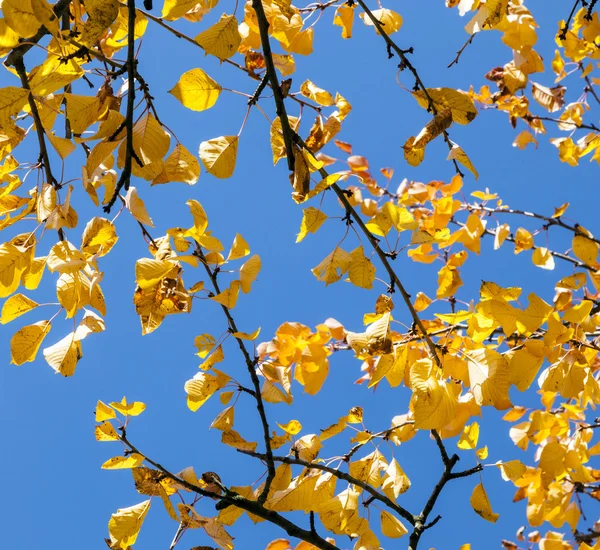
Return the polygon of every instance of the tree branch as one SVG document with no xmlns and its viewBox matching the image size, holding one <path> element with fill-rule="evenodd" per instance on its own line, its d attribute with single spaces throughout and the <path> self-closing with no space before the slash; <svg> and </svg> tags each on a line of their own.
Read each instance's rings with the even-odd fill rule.
<svg viewBox="0 0 600 550">
<path fill-rule="evenodd" d="M 244 357 L 248 372 L 250 376 L 254 390 L 253 394 L 261 422 L 266 453 L 267 471 L 267 475 L 263 489 L 258 498 L 258 502 L 262 504 L 265 502 L 269 494 L 270 488 L 275 475 L 275 466 L 273 458 L 270 435 L 270 430 L 261 392 L 260 383 L 256 370 L 256 362 L 247 349 L 242 339 L 235 337 L 241 352 Z M 220 294 L 220 289 L 215 272 L 211 269 L 200 246 L 196 244 L 196 249 L 194 253 L 200 260 L 204 266 L 216 294 Z M 236 324 L 228 308 L 221 304 L 221 307 L 227 319 L 229 330 L 232 334 L 238 332 Z"/>
<path fill-rule="evenodd" d="M 276 112 L 281 122 L 284 145 L 286 150 L 287 161 L 289 170 L 293 172 L 295 163 L 293 148 L 293 139 L 294 133 L 290 126 L 285 107 L 284 102 L 283 94 L 278 82 L 277 75 L 273 59 L 268 31 L 269 25 L 261 0 L 252 0 L 252 6 L 257 16 L 258 25 L 266 68 L 266 73 L 273 91 L 276 108 Z"/>
<path fill-rule="evenodd" d="M 242 509 L 282 528 L 289 535 L 305 541 L 315 546 L 321 550 L 339 550 L 337 546 L 327 541 L 314 532 L 301 528 L 278 513 L 268 509 L 260 502 L 250 500 L 228 489 L 223 495 L 217 495 L 211 491 L 207 491 L 177 476 L 157 462 L 151 459 L 134 446 L 127 438 L 125 430 L 121 428 L 120 440 L 128 447 L 130 451 L 142 455 L 144 459 L 167 477 L 188 490 L 205 497 L 219 499 L 217 510 L 231 505 Z"/>
<path fill-rule="evenodd" d="M 40 153 L 39 160 L 44 168 L 47 183 L 51 185 L 57 190 L 61 189 L 61 184 L 57 181 L 52 172 L 47 148 L 45 138 L 45 130 L 42 123 L 38 108 L 30 87 L 24 62 L 22 57 L 18 57 L 14 62 L 14 67 L 21 81 L 22 88 L 28 92 L 28 102 L 33 119 L 38 141 Z"/>
<path fill-rule="evenodd" d="M 318 463 L 309 462 L 298 458 L 279 456 L 273 456 L 273 460 L 276 462 L 293 465 L 299 465 L 310 469 L 314 469 L 330 473 L 339 479 L 346 481 L 359 487 L 370 494 L 374 500 L 378 500 L 393 510 L 414 526 L 415 520 L 415 516 L 402 507 L 396 504 L 384 494 L 377 491 L 370 485 L 346 473 L 334 468 Z M 264 454 L 246 450 L 238 449 L 240 453 L 264 460 L 266 457 Z"/>
<path fill-rule="evenodd" d="M 135 0 L 127 0 L 128 16 L 128 42 L 127 59 L 126 63 L 128 78 L 127 106 L 125 122 L 126 134 L 126 146 L 125 151 L 124 166 L 114 191 L 113 195 L 104 208 L 104 212 L 109 213 L 122 189 L 128 190 L 130 184 L 132 168 L 132 161 L 135 154 L 133 147 L 133 122 L 135 103 L 135 79 L 136 71 L 135 48 L 135 21 L 136 15 Z"/>
</svg>

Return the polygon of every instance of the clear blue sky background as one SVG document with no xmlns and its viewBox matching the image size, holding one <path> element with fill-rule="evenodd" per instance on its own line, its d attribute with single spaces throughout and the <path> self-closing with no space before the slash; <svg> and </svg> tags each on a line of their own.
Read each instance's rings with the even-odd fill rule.
<svg viewBox="0 0 600 550">
<path fill-rule="evenodd" d="M 19 327 L 54 314 L 37 311 L 1 329 L 0 414 L 4 420 L 4 450 L 0 455 L 0 471 L 4 472 L 0 505 L 3 528 L 3 547 L 14 549 L 94 550 L 103 548 L 110 513 L 146 499 L 135 491 L 129 471 L 102 471 L 99 465 L 122 450 L 118 444 L 96 442 L 93 434 L 95 401 L 140 400 L 148 404 L 147 412 L 133 420 L 128 434 L 143 452 L 175 471 L 191 465 L 199 472 L 216 470 L 227 485 L 245 484 L 261 475 L 258 465 L 219 443 L 220 433 L 206 428 L 222 407 L 215 397 L 194 414 L 187 407 L 182 384 L 198 371 L 193 338 L 206 331 L 218 337 L 227 326 L 217 305 L 197 300 L 190 316 L 171 316 L 154 334 L 143 337 L 132 303 L 135 259 L 149 256 L 136 224 L 125 212 L 118 220 L 119 244 L 99 264 L 106 273 L 102 285 L 107 301 L 106 332 L 83 341 L 84 356 L 73 378 L 57 377 L 42 358 L 18 368 L 9 364 L 9 339 Z M 293 201 L 284 162 L 273 169 L 267 121 L 254 109 L 242 135 L 236 171 L 232 179 L 223 182 L 203 173 L 197 185 L 171 184 L 152 188 L 144 181 L 135 182 L 156 225 L 153 235 L 162 235 L 167 228 L 190 224 L 186 199 L 195 198 L 205 206 L 214 234 L 228 244 L 239 231 L 263 260 L 263 269 L 251 294 L 241 296 L 234 313 L 241 331 L 263 326 L 260 340 L 268 340 L 283 321 L 299 321 L 312 327 L 331 315 L 351 330 L 361 330 L 363 313 L 372 310 L 376 295 L 342 282 L 326 288 L 309 272 L 339 241 L 345 228 L 334 219 L 299 245 L 294 244 L 303 213 Z M 420 130 L 430 117 L 396 81 L 397 58 L 388 60 L 383 41 L 357 19 L 352 40 L 341 40 L 340 29 L 332 26 L 333 10 L 326 10 L 315 31 L 315 53 L 308 58 L 297 56 L 293 90 L 307 78 L 333 93 L 339 91 L 355 107 L 338 137 L 353 144 L 355 154 L 366 156 L 376 177 L 381 167 L 394 167 L 393 189 L 404 177 L 419 181 L 450 180 L 454 171 L 443 142 L 430 144 L 423 165 L 413 169 L 404 162 L 401 145 Z M 597 222 L 590 197 L 597 196 L 597 166 L 585 162 L 575 169 L 559 162 L 555 148 L 542 136 L 539 149 L 518 150 L 510 145 L 522 126 L 513 131 L 502 112 L 482 112 L 470 126 L 451 128 L 451 135 L 467 152 L 481 175 L 477 183 L 470 174 L 465 177 L 465 193 L 488 187 L 512 206 L 551 214 L 554 207 L 570 200 L 568 216 L 594 231 Z M 214 109 L 199 114 L 186 110 L 168 92 L 184 71 L 200 66 L 225 87 L 252 93 L 257 83 L 150 23 L 141 47 L 139 70 L 149 83 L 161 116 L 194 153 L 202 140 L 237 133 L 247 108 L 244 97 L 223 92 Z M 415 47 L 412 59 L 427 87 L 479 88 L 487 71 L 511 60 L 511 54 L 496 31 L 482 34 L 466 51 L 457 67 L 445 68 L 466 38 L 463 19 L 438 0 L 426 2 L 390 2 L 385 5 L 402 13 L 405 26 L 394 36 L 401 48 Z M 272 421 L 300 420 L 306 433 L 317 433 L 357 404 L 365 408 L 368 429 L 386 429 L 394 415 L 406 412 L 410 392 L 402 387 L 392 392 L 384 384 L 375 392 L 352 384 L 360 375 L 360 363 L 347 352 L 332 356 L 330 376 L 318 397 L 303 396 L 296 384 L 294 406 L 269 408 Z M 443 494 L 435 511 L 444 519 L 423 537 L 422 548 L 455 549 L 469 541 L 476 550 L 499 548 L 501 538 L 513 539 L 516 529 L 525 523 L 525 503 L 512 504 L 513 485 L 502 481 L 496 468 L 485 468 L 483 480 L 500 519 L 494 526 L 475 515 L 468 502 L 477 477 L 456 481 Z M 570 274 L 571 267 L 559 264 L 555 273 L 535 269 L 527 252 L 515 258 L 510 247 L 493 254 L 491 241 L 485 240 L 482 256 L 469 258 L 459 299 L 473 299 L 482 279 L 535 291 L 550 302 L 559 273 Z M 400 504 L 417 513 L 442 471 L 437 449 L 425 432 L 393 453 L 414 484 Z M 532 461 L 509 441 L 507 426 L 496 411 L 484 410 L 481 444 L 490 448 L 489 462 L 515 458 Z M 158 500 L 154 502 L 135 548 L 167 549 L 177 527 Z M 569 5 L 529 2 L 541 27 L 539 49 L 549 70 L 557 20 L 566 17 Z M 410 292 L 436 293 L 437 268 L 415 264 L 401 254 L 395 266 Z M 285 533 L 265 523 L 254 527 L 244 518 L 229 530 L 237 539 L 237 548 L 259 549 Z M 256 437 L 257 418 L 251 400 L 240 397 L 235 428 L 248 438 Z M 74 202 L 82 221 L 99 214 L 77 181 Z M 224 370 L 245 380 L 245 365 L 233 346 L 227 345 Z M 222 1 L 201 24 L 179 27 L 193 36 L 225 12 L 230 13 L 234 3 Z M 55 277 L 47 273 L 43 284 L 33 297 L 38 301 L 54 301 Z M 182 549 L 211 542 L 199 531 L 190 531 L 179 545 Z M 45 344 L 59 340 L 70 328 L 70 323 L 57 322 Z M 81 158 L 71 158 L 66 169 L 67 178 L 79 178 Z M 584 84 L 574 75 L 567 101 L 576 100 Z M 34 143 L 16 154 L 21 162 L 35 159 Z M 555 249 L 566 250 L 569 241 L 556 232 L 551 240 Z M 189 285 L 202 278 L 202 273 L 186 267 L 184 278 Z M 339 216 L 333 196 L 326 197 L 325 211 Z M 476 465 L 472 453 L 464 453 L 460 465 L 465 468 Z M 533 80 L 552 87 L 554 75 L 550 72 Z M 403 548 L 408 539 L 392 542 L 382 538 L 383 547 Z M 267 93 L 259 104 L 272 116 L 272 102 Z M 18 84 L 9 73 L 1 75 L 1 86 Z M 398 79 L 409 89 L 415 82 L 405 72 Z M 48 233 L 39 250 L 48 250 L 55 235 Z M 69 233 L 69 239 L 79 243 L 82 226 Z M 409 324 L 408 316 L 399 304 L 395 316 Z M 352 548 L 351 541 L 336 536 L 340 548 Z M 331 146 L 325 151 L 342 159 L 342 152 Z M 308 131 L 311 115 L 307 110 L 304 131 Z M 549 124 L 549 135 L 562 135 Z M 346 436 L 337 436 L 346 447 Z"/>
</svg>

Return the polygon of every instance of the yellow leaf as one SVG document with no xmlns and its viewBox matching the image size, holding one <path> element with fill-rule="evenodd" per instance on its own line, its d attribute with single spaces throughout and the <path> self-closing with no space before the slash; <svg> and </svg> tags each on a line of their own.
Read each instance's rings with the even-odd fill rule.
<svg viewBox="0 0 600 550">
<path fill-rule="evenodd" d="M 0 319 L 0 323 L 5 324 L 15 319 L 37 307 L 39 304 L 33 300 L 19 293 L 8 298 L 3 305 Z"/>
<path fill-rule="evenodd" d="M 86 10 L 88 17 L 83 26 L 79 40 L 85 45 L 90 47 L 105 33 L 107 29 L 115 20 L 119 13 L 119 8 L 116 0 L 88 0 L 85 5 Z"/>
<path fill-rule="evenodd" d="M 476 454 L 478 459 L 483 461 L 483 460 L 487 459 L 488 455 L 488 448 L 489 447 L 485 446 L 484 447 L 476 450 Z"/>
<path fill-rule="evenodd" d="M 79 95 L 68 93 L 64 94 L 66 105 L 66 116 L 70 123 L 72 131 L 77 134 L 82 134 L 86 129 L 97 121 L 100 114 L 101 105 L 99 97 L 93 96 Z"/>
<path fill-rule="evenodd" d="M 60 34 L 60 28 L 57 16 L 55 14 L 51 6 L 44 0 L 30 0 L 34 15 L 37 19 L 50 33 L 56 37 Z"/>
<path fill-rule="evenodd" d="M 23 327 L 13 335 L 10 345 L 11 351 L 11 363 L 19 366 L 26 362 L 30 362 L 34 360 L 41 344 L 45 337 L 51 329 L 51 325 L 50 321 L 39 321 L 37 323 Z"/>
<path fill-rule="evenodd" d="M 465 152 L 461 147 L 454 143 L 448 155 L 447 160 L 455 160 L 464 166 L 470 171 L 472 172 L 476 180 L 478 179 L 479 175 L 477 171 L 473 165 L 471 161 Z"/>
<path fill-rule="evenodd" d="M 303 218 L 301 224 L 300 231 L 295 242 L 297 243 L 302 241 L 308 233 L 315 233 L 321 226 L 327 218 L 325 214 L 319 210 L 313 207 L 309 207 L 303 210 Z"/>
<path fill-rule="evenodd" d="M 306 97 L 323 106 L 331 106 L 335 104 L 334 99 L 332 95 L 328 92 L 318 87 L 308 79 L 300 87 L 300 92 Z"/>
<path fill-rule="evenodd" d="M 352 33 L 354 18 L 354 13 L 355 5 L 350 6 L 346 4 L 343 4 L 337 8 L 334 17 L 333 24 L 342 28 L 342 38 L 347 39 L 352 37 Z"/>
<path fill-rule="evenodd" d="M 550 270 L 554 270 L 555 264 L 554 257 L 548 249 L 544 247 L 539 247 L 534 250 L 532 256 L 532 260 L 535 265 L 543 269 Z"/>
<path fill-rule="evenodd" d="M 525 250 L 531 249 L 533 247 L 534 243 L 533 235 L 528 231 L 520 226 L 517 230 L 515 237 L 515 248 L 514 253 L 517 254 Z"/>
<path fill-rule="evenodd" d="M 278 423 L 277 424 L 283 431 L 293 436 L 298 434 L 302 430 L 302 426 L 300 422 L 296 420 L 290 420 L 287 424 L 283 425 Z"/>
<path fill-rule="evenodd" d="M 482 484 L 480 482 L 474 489 L 470 499 L 471 506 L 473 507 L 474 511 L 484 519 L 493 523 L 495 523 L 500 515 L 493 512 L 489 499 Z"/>
<path fill-rule="evenodd" d="M 146 515 L 150 507 L 151 501 L 150 499 L 136 505 L 126 508 L 120 509 L 112 515 L 108 525 L 110 539 L 112 547 L 126 550 L 136 542 L 140 530 Z"/>
<path fill-rule="evenodd" d="M 137 453 L 132 453 L 127 456 L 117 456 L 110 459 L 104 462 L 101 467 L 103 469 L 128 469 L 135 468 L 141 465 L 144 460 L 144 456 Z"/>
<path fill-rule="evenodd" d="M 193 378 L 185 383 L 184 389 L 188 395 L 187 400 L 188 407 L 194 412 L 198 410 L 219 388 L 219 385 L 217 377 L 208 373 L 201 372 L 196 374 Z"/>
<path fill-rule="evenodd" d="M 168 151 L 170 144 L 170 135 L 161 125 L 151 113 L 147 113 L 143 118 L 136 122 L 133 128 L 133 149 L 144 164 L 151 164 L 152 162 L 162 160 Z"/>
<path fill-rule="evenodd" d="M 81 342 L 75 338 L 75 332 L 69 334 L 55 344 L 43 350 L 44 357 L 49 365 L 55 370 L 55 372 L 64 376 L 73 376 L 78 362 L 82 357 L 82 353 Z"/>
<path fill-rule="evenodd" d="M 143 402 L 135 402 L 128 403 L 124 396 L 120 402 L 113 402 L 109 404 L 113 409 L 122 414 L 128 416 L 137 416 L 145 410 L 146 406 Z"/>
<path fill-rule="evenodd" d="M 143 200 L 139 196 L 137 190 L 134 186 L 130 186 L 125 199 L 126 206 L 134 218 L 139 222 L 154 228 L 154 224 L 147 211 Z"/>
<path fill-rule="evenodd" d="M 238 259 L 246 256 L 250 253 L 250 249 L 248 244 L 242 236 L 237 232 L 227 259 L 228 261 Z"/>
<path fill-rule="evenodd" d="M 381 529 L 384 536 L 391 538 L 399 538 L 407 534 L 408 531 L 401 521 L 389 512 L 382 510 L 380 513 Z"/>
<path fill-rule="evenodd" d="M 348 269 L 348 275 L 351 282 L 356 286 L 367 289 L 372 289 L 375 276 L 375 267 L 368 258 L 364 255 L 364 251 L 361 245 L 350 253 L 350 263 Z"/>
<path fill-rule="evenodd" d="M 238 136 L 224 136 L 201 142 L 199 150 L 199 156 L 207 171 L 209 173 L 219 178 L 229 178 L 233 173 L 235 169 L 238 146 Z"/>
<path fill-rule="evenodd" d="M 116 243 L 118 239 L 114 225 L 110 220 L 99 217 L 94 217 L 87 223 L 82 236 L 82 242 L 81 251 L 90 256 L 98 255 L 100 257 L 106 255 Z"/>
<path fill-rule="evenodd" d="M 223 431 L 229 430 L 233 427 L 234 423 L 234 407 L 230 406 L 221 412 L 214 420 L 208 428 L 214 428 Z"/>
<path fill-rule="evenodd" d="M 62 138 L 57 136 L 53 133 L 46 133 L 47 137 L 50 142 L 59 155 L 62 161 L 76 149 L 76 145 L 70 139 Z"/>
<path fill-rule="evenodd" d="M 415 310 L 418 312 L 425 310 L 432 302 L 432 301 L 427 295 L 422 292 L 418 292 L 414 304 Z"/>
<path fill-rule="evenodd" d="M 239 433 L 234 430 L 227 430 L 222 433 L 222 437 L 221 439 L 222 443 L 237 449 L 254 451 L 257 446 L 257 442 L 247 442 Z"/>
<path fill-rule="evenodd" d="M 18 34 L 22 37 L 30 37 L 35 35 L 40 26 L 40 22 L 36 17 L 31 4 L 30 0 L 23 1 L 21 0 L 5 0 L 2 4 L 2 12 L 8 26 L 14 30 Z"/>
<path fill-rule="evenodd" d="M 240 280 L 242 292 L 246 293 L 250 292 L 252 283 L 255 281 L 261 268 L 261 261 L 259 256 L 256 254 L 251 257 L 244 263 L 240 269 Z"/>
<path fill-rule="evenodd" d="M 238 30 L 238 23 L 234 15 L 229 15 L 223 14 L 218 22 L 195 37 L 195 41 L 209 54 L 216 56 L 221 60 L 227 59 L 233 56 L 236 52 L 240 44 L 242 39 Z"/>
<path fill-rule="evenodd" d="M 203 334 L 196 337 L 193 344 L 197 347 L 198 351 L 197 355 L 201 358 L 206 357 L 213 348 L 216 343 L 214 337 L 208 334 Z"/>
<path fill-rule="evenodd" d="M 156 285 L 173 270 L 177 271 L 178 269 L 173 263 L 167 260 L 158 260 L 143 258 L 136 261 L 136 266 L 135 270 L 136 282 L 141 289 L 145 289 L 150 288 Z"/>
<path fill-rule="evenodd" d="M 260 333 L 261 327 L 258 327 L 254 332 L 250 333 L 240 332 L 236 332 L 232 333 L 232 336 L 244 340 L 249 340 L 251 341 L 256 339 Z"/>
<path fill-rule="evenodd" d="M 472 450 L 476 449 L 477 444 L 479 436 L 479 424 L 476 422 L 474 422 L 470 425 L 465 427 L 457 444 L 458 448 L 464 450 Z"/>
<path fill-rule="evenodd" d="M 119 436 L 115 429 L 110 422 L 106 421 L 99 425 L 95 427 L 95 436 L 97 441 L 119 441 Z"/>
<path fill-rule="evenodd" d="M 6 297 L 13 293 L 19 287 L 21 276 L 27 267 L 26 255 L 16 246 L 10 243 L 5 243 L 0 246 L 0 297 Z"/>
<path fill-rule="evenodd" d="M 28 102 L 29 92 L 21 88 L 10 86 L 8 87 L 0 88 L 0 127 L 5 128 L 9 126 L 11 117 L 17 115 Z"/>
<path fill-rule="evenodd" d="M 511 407 L 509 395 L 509 368 L 507 360 L 501 354 L 494 350 L 486 348 L 473 350 L 466 355 L 468 362 L 468 367 L 471 390 L 478 405 L 491 405 L 500 410 L 506 409 Z"/>
<path fill-rule="evenodd" d="M 403 20 L 399 14 L 393 10 L 382 8 L 382 9 L 371 10 L 372 15 L 381 23 L 385 33 L 389 35 L 396 32 L 401 28 Z M 366 26 L 374 26 L 374 24 L 368 15 L 361 12 L 360 16 Z M 376 28 L 377 35 L 380 32 Z"/>
<path fill-rule="evenodd" d="M 512 143 L 513 147 L 516 147 L 521 150 L 525 149 L 528 144 L 534 143 L 537 149 L 538 145 L 538 142 L 529 131 L 525 130 L 521 131 Z"/>
<path fill-rule="evenodd" d="M 241 282 L 238 280 L 233 280 L 230 285 L 229 288 L 215 296 L 211 297 L 211 299 L 219 303 L 225 307 L 229 309 L 233 309 L 236 305 L 240 290 L 241 286 Z"/>
<path fill-rule="evenodd" d="M 584 235 L 575 235 L 572 242 L 573 254 L 583 262 L 589 265 L 594 265 L 597 259 L 599 248 L 599 244 Z M 583 228 L 579 228 L 584 232 L 587 232 Z"/>
<path fill-rule="evenodd" d="M 95 418 L 96 422 L 100 422 L 114 418 L 116 418 L 116 414 L 114 410 L 103 402 L 99 400 L 96 407 L 95 414 Z"/>
<path fill-rule="evenodd" d="M 213 366 L 223 361 L 224 359 L 224 354 L 221 344 L 212 351 L 210 355 L 199 367 L 202 370 L 209 370 L 213 368 Z"/>
<path fill-rule="evenodd" d="M 522 478 L 525 473 L 527 469 L 525 465 L 521 461 L 517 460 L 512 460 L 506 462 L 500 463 L 496 463 L 496 466 L 498 466 L 501 472 L 502 478 L 506 481 L 516 481 Z"/>
<path fill-rule="evenodd" d="M 318 265 L 311 270 L 317 279 L 324 282 L 328 285 L 341 279 L 342 276 L 347 272 L 351 262 L 351 258 L 350 255 L 338 246 Z"/>
<path fill-rule="evenodd" d="M 201 69 L 197 68 L 184 73 L 174 88 L 168 91 L 186 107 L 195 111 L 202 111 L 211 108 L 216 102 L 222 89 L 220 85 L 204 72 Z"/>
<path fill-rule="evenodd" d="M 165 161 L 163 171 L 166 180 L 170 182 L 182 182 L 191 185 L 195 184 L 198 180 L 200 175 L 200 165 L 196 157 L 189 152 L 181 143 L 178 143 Z M 152 184 L 164 182 L 155 180 Z"/>
<path fill-rule="evenodd" d="M 467 124 L 473 120 L 478 114 L 473 101 L 468 94 L 451 88 L 427 88 L 427 94 L 431 99 L 437 112 L 441 112 L 446 109 L 450 109 L 453 122 L 460 124 Z M 413 92 L 413 95 L 421 107 L 425 109 L 429 109 L 429 99 L 422 90 Z"/>
</svg>

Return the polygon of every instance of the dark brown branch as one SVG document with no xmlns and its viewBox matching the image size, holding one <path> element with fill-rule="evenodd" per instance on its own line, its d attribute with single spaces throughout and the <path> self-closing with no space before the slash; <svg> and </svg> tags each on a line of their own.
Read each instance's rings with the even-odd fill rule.
<svg viewBox="0 0 600 550">
<path fill-rule="evenodd" d="M 15 67 L 19 60 L 22 60 L 25 54 L 46 35 L 51 33 L 42 25 L 34 36 L 20 40 L 21 44 L 13 49 L 7 57 L 4 63 L 7 67 Z M 52 7 L 57 18 L 61 18 L 64 13 L 66 13 L 71 3 L 71 0 L 59 0 Z"/>
<path fill-rule="evenodd" d="M 545 221 L 547 226 L 558 226 L 572 232 L 576 235 L 584 236 L 588 239 L 597 243 L 600 244 L 600 238 L 591 237 L 582 232 L 578 224 L 570 225 L 562 221 L 560 217 L 556 218 L 550 217 L 535 213 L 517 209 L 507 208 L 493 208 L 481 205 L 467 204 L 463 204 L 462 209 L 470 211 L 482 211 L 490 214 L 509 214 L 520 215 Z"/>
<path fill-rule="evenodd" d="M 34 121 L 34 125 L 38 140 L 39 148 L 40 152 L 39 159 L 44 168 L 47 183 L 51 185 L 58 191 L 62 187 L 52 173 L 48 152 L 45 139 L 45 132 L 37 106 L 30 87 L 24 62 L 22 57 L 18 57 L 15 61 L 14 67 L 21 81 L 22 88 L 28 92 L 28 102 L 32 116 Z"/>
<path fill-rule="evenodd" d="M 575 0 L 571 10 L 567 19 L 565 25 L 561 30 L 558 36 L 561 40 L 565 40 L 566 38 L 567 33 L 569 30 L 571 21 L 574 14 L 581 0 Z"/>
<path fill-rule="evenodd" d="M 265 508 L 264 504 L 245 498 L 231 490 L 226 489 L 223 495 L 217 495 L 211 491 L 207 491 L 177 476 L 157 462 L 151 459 L 139 450 L 128 440 L 124 429 L 121 429 L 120 440 L 133 452 L 143 456 L 146 461 L 160 471 L 167 477 L 192 492 L 211 499 L 218 498 L 217 509 L 233 506 L 244 510 L 282 528 L 288 535 L 305 541 L 315 546 L 321 550 L 339 550 L 337 546 L 320 537 L 317 533 L 301 528 L 278 513 Z"/>
<path fill-rule="evenodd" d="M 575 541 L 580 544 L 582 543 L 593 544 L 596 539 L 600 538 L 600 531 L 595 530 L 591 529 L 586 533 L 584 533 L 577 531 L 574 534 Z"/>
<path fill-rule="evenodd" d="M 447 67 L 447 68 L 451 68 L 453 65 L 458 64 L 460 58 L 465 49 L 471 44 L 475 37 L 477 33 L 473 33 L 463 45 L 456 53 L 455 57 Z"/>
<path fill-rule="evenodd" d="M 593 124 L 576 123 L 572 121 L 562 120 L 550 117 L 533 115 L 526 115 L 521 117 L 526 121 L 538 120 L 552 122 L 559 124 L 570 125 L 578 129 L 586 129 L 597 132 L 600 132 L 600 127 Z"/>
<path fill-rule="evenodd" d="M 597 269 L 566 254 L 564 254 L 550 250 L 548 250 L 548 253 L 555 257 L 573 264 L 577 267 L 579 267 L 595 273 Z M 487 235 L 496 236 L 495 230 L 485 228 L 482 235 Z M 505 240 L 516 244 L 516 239 L 511 235 L 505 236 Z M 451 222 L 461 227 L 465 227 L 466 225 L 453 219 L 452 218 Z M 535 251 L 539 246 L 533 245 L 529 250 Z"/>
<path fill-rule="evenodd" d="M 330 473 L 339 479 L 346 481 L 361 488 L 372 496 L 374 500 L 378 500 L 397 513 L 414 526 L 415 521 L 415 516 L 402 507 L 395 503 L 384 494 L 377 491 L 370 485 L 348 474 L 339 470 L 320 463 L 314 463 L 303 460 L 299 458 L 279 456 L 273 456 L 273 460 L 276 462 L 293 465 L 299 465 L 310 469 L 314 469 Z M 264 460 L 267 457 L 261 453 L 238 449 L 240 453 Z"/>
<path fill-rule="evenodd" d="M 268 31 L 269 25 L 261 0 L 252 0 L 252 6 L 257 16 L 260 37 L 264 55 L 266 68 L 266 73 L 273 91 L 277 114 L 281 123 L 283 137 L 289 171 L 293 171 L 295 163 L 293 145 L 293 137 L 294 133 L 290 125 L 285 108 L 283 94 L 279 84 L 271 50 Z"/>
<path fill-rule="evenodd" d="M 127 106 L 125 122 L 126 132 L 126 142 L 124 164 L 123 168 L 112 197 L 104 208 L 104 212 L 109 213 L 122 189 L 128 190 L 130 184 L 132 168 L 132 161 L 135 153 L 133 147 L 133 125 L 135 102 L 135 81 L 136 71 L 135 48 L 135 21 L 136 15 L 135 0 L 127 0 L 128 14 L 128 41 L 127 60 L 126 64 L 128 77 Z"/>
<path fill-rule="evenodd" d="M 268 72 L 267 74 L 266 72 L 251 98 L 249 99 L 248 104 L 249 106 L 255 105 L 258 101 L 262 92 L 268 84 L 269 78 Z"/>
<path fill-rule="evenodd" d="M 263 505 L 269 494 L 270 488 L 275 475 L 275 465 L 271 445 L 270 430 L 261 392 L 260 383 L 256 370 L 256 363 L 254 359 L 250 354 L 245 346 L 244 341 L 237 337 L 235 337 L 246 364 L 249 375 L 254 389 L 253 394 L 263 430 L 263 437 L 266 451 L 267 475 L 263 489 L 258 498 L 258 502 Z M 220 294 L 221 291 L 217 279 L 217 275 L 210 267 L 200 247 L 196 246 L 195 254 L 200 260 L 204 266 L 216 294 Z M 227 319 L 230 332 L 233 333 L 239 332 L 237 326 L 228 308 L 223 305 L 220 305 Z"/>
</svg>

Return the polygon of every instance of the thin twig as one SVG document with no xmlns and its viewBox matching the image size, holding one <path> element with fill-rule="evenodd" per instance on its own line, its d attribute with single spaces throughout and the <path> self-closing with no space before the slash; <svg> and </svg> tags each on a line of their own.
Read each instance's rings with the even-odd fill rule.
<svg viewBox="0 0 600 550">
<path fill-rule="evenodd" d="M 458 64 L 460 58 L 465 49 L 471 44 L 475 37 L 478 33 L 473 33 L 463 45 L 457 52 L 455 57 L 447 67 L 447 68 L 451 68 L 454 64 Z"/>
<path fill-rule="evenodd" d="M 420 88 L 428 102 L 429 109 L 434 116 L 438 114 L 434 102 L 430 95 L 428 90 L 419 75 L 416 69 L 406 55 L 406 52 L 413 50 L 402 50 L 388 35 L 380 22 L 366 5 L 363 0 L 356 0 L 365 13 L 369 18 L 386 43 L 389 52 L 394 51 L 401 60 L 400 68 L 408 68 L 415 78 L 416 84 L 415 88 Z M 453 145 L 446 130 L 442 133 L 444 140 L 452 151 Z M 457 160 L 452 160 L 457 174 L 464 176 L 458 165 Z"/>
<path fill-rule="evenodd" d="M 577 7 L 581 0 L 575 0 L 566 22 L 564 26 L 561 30 L 558 36 L 561 40 L 565 40 L 566 38 L 567 32 L 569 31 L 571 20 L 577 8 Z"/>
<path fill-rule="evenodd" d="M 506 208 L 493 208 L 476 204 L 468 204 L 464 203 L 461 207 L 461 209 L 469 211 L 482 211 L 490 214 L 509 214 L 520 215 L 545 221 L 548 226 L 558 226 L 570 231 L 576 235 L 580 235 L 585 237 L 589 240 L 600 244 L 600 239 L 588 235 L 581 231 L 579 224 L 570 225 L 561 220 L 560 217 L 555 218 L 536 213 L 531 212 L 518 209 Z"/>
<path fill-rule="evenodd" d="M 245 346 L 244 341 L 237 337 L 235 337 L 241 352 L 244 357 L 248 372 L 250 376 L 254 390 L 254 396 L 261 423 L 263 430 L 263 437 L 266 451 L 267 475 L 263 489 L 257 500 L 262 504 L 265 502 L 269 494 L 270 488 L 275 475 L 275 468 L 271 444 L 270 434 L 270 430 L 261 392 L 260 381 L 256 372 L 256 364 L 254 359 L 250 354 Z M 211 269 L 201 248 L 197 246 L 194 254 L 198 257 L 204 266 L 216 294 L 220 294 L 221 291 L 218 282 L 216 273 Z M 227 319 L 230 333 L 237 333 L 238 329 L 234 320 L 228 308 L 221 304 L 221 307 Z"/>
</svg>

